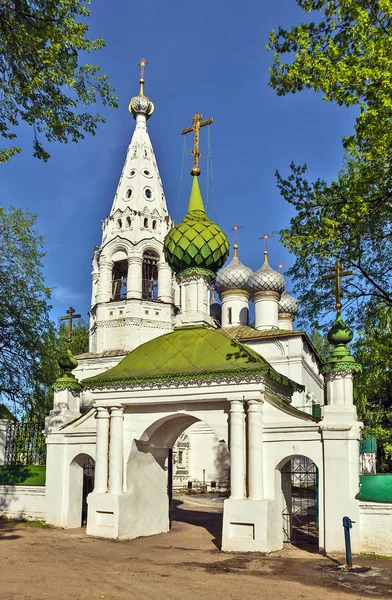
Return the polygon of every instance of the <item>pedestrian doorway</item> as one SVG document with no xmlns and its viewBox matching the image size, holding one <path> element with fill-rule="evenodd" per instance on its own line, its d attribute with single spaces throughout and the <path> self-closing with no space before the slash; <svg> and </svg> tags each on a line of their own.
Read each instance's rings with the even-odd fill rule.
<svg viewBox="0 0 392 600">
<path fill-rule="evenodd" d="M 283 541 L 295 545 L 310 544 L 318 544 L 319 538 L 318 467 L 307 457 L 298 455 L 291 458 L 285 463 L 281 470 L 282 480 L 282 491 L 283 509 L 282 513 L 283 527 Z"/>
</svg>

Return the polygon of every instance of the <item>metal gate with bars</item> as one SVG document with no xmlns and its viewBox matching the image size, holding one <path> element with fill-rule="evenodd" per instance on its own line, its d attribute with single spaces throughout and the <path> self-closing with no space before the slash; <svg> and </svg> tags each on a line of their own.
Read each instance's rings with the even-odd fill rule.
<svg viewBox="0 0 392 600">
<path fill-rule="evenodd" d="M 44 422 L 28 418 L 19 422 L 11 420 L 7 423 L 6 437 L 5 442 L 5 464 L 12 466 L 46 465 L 46 443 L 44 433 Z"/>
<path fill-rule="evenodd" d="M 88 494 L 93 491 L 94 487 L 95 469 L 95 461 L 91 457 L 87 457 L 83 465 L 83 482 L 82 505 L 82 526 L 86 526 L 87 522 L 87 513 L 88 509 L 87 498 Z"/>
<path fill-rule="evenodd" d="M 318 470 L 315 464 L 311 460 L 304 456 L 297 456 L 290 459 L 281 469 L 282 479 L 283 513 L 282 514 L 283 522 L 284 542 L 289 542 L 293 544 L 318 544 Z"/>
</svg>

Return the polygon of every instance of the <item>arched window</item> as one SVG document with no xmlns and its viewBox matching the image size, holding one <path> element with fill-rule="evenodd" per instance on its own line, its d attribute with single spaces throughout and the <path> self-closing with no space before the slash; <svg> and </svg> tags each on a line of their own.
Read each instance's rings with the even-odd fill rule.
<svg viewBox="0 0 392 600">
<path fill-rule="evenodd" d="M 148 228 L 148 218 L 144 218 L 144 222 L 143 226 L 144 228 Z"/>
<path fill-rule="evenodd" d="M 232 309 L 230 306 L 228 309 L 228 323 L 229 325 L 232 324 Z"/>
<path fill-rule="evenodd" d="M 128 189 L 127 189 L 126 193 L 126 197 L 127 199 L 131 198 L 132 193 L 132 189 L 130 188 Z"/>
<path fill-rule="evenodd" d="M 126 217 L 127 226 L 130 228 L 132 223 L 131 217 L 129 216 Z"/>
<path fill-rule="evenodd" d="M 155 230 L 157 229 L 157 221 L 155 220 L 153 220 L 152 225 L 152 229 Z"/>
<path fill-rule="evenodd" d="M 158 299 L 158 266 L 159 258 L 158 254 L 152 251 L 147 251 L 143 253 L 142 276 L 142 297 L 144 300 L 155 301 Z"/>
<path fill-rule="evenodd" d="M 123 220 L 119 219 L 117 221 L 117 229 L 121 229 L 122 227 L 122 221 Z"/>
<path fill-rule="evenodd" d="M 126 298 L 127 288 L 127 278 L 128 264 L 127 260 L 119 260 L 114 263 L 112 274 L 112 300 L 121 300 Z"/>
</svg>

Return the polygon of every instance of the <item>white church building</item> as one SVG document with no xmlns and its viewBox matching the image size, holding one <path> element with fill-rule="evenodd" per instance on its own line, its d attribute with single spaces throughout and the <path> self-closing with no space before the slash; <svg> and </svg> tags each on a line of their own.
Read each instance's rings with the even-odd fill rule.
<svg viewBox="0 0 392 600">
<path fill-rule="evenodd" d="M 261 269 L 254 273 L 240 262 L 236 243 L 232 260 L 225 266 L 230 247 L 224 232 L 207 217 L 199 187 L 198 138 L 202 117 L 197 113 L 192 121 L 195 138 L 193 180 L 187 213 L 182 221 L 175 226 L 169 214 L 158 166 L 146 125 L 154 109 L 140 79 L 140 92 L 128 105 L 136 123 L 109 216 L 103 222 L 102 243 L 94 249 L 93 262 L 89 352 L 75 359 L 70 352 L 59 361 L 64 373 L 55 383 L 54 407 L 46 421 L 47 445 L 46 494 L 46 522 L 63 527 L 80 527 L 85 499 L 86 534 L 116 539 L 128 539 L 169 531 L 170 486 L 185 486 L 195 480 L 229 488 L 230 496 L 224 501 L 222 549 L 268 552 L 282 548 L 284 541 L 293 541 L 293 529 L 305 529 L 325 552 L 340 551 L 344 548 L 342 518 L 347 515 L 359 524 L 359 445 L 361 430 L 353 403 L 353 374 L 358 368 L 346 345 L 353 337 L 339 314 L 328 338 L 335 349 L 324 366 L 306 334 L 292 328 L 298 304 L 285 290 L 284 276 L 270 268 L 266 251 Z M 311 526 L 305 512 L 295 524 L 296 502 L 292 492 L 310 487 L 314 493 L 314 502 L 308 508 L 316 512 Z M 94 465 L 95 477 L 87 495 L 85 485 L 85 465 Z M 360 552 L 360 527 L 352 528 L 352 551 Z M 249 325 L 249 302 L 254 302 L 255 327 Z M 313 485 L 304 484 L 304 477 L 313 476 Z M 210 299 L 212 283 L 216 291 Z"/>
</svg>

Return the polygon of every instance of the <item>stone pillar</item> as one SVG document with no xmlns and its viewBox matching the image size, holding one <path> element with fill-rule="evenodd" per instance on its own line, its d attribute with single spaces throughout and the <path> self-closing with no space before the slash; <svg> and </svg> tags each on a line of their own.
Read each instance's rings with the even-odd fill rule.
<svg viewBox="0 0 392 600">
<path fill-rule="evenodd" d="M 249 315 L 249 294 L 244 290 L 228 290 L 221 293 L 220 297 L 222 304 L 222 327 L 245 325 L 248 325 Z M 229 317 L 229 309 L 231 309 L 231 321 Z"/>
<path fill-rule="evenodd" d="M 171 304 L 173 301 L 172 276 L 172 272 L 170 266 L 165 262 L 160 262 L 158 265 L 158 301 Z"/>
<path fill-rule="evenodd" d="M 175 277 L 172 282 L 173 289 L 174 293 L 174 303 L 176 307 L 180 308 L 181 304 L 181 300 L 180 287 Z"/>
<path fill-rule="evenodd" d="M 231 494 L 230 498 L 235 499 L 243 499 L 245 496 L 245 420 L 243 400 L 232 400 L 230 403 L 230 462 L 231 488 Z"/>
<path fill-rule="evenodd" d="M 91 307 L 95 306 L 97 302 L 98 289 L 99 281 L 99 272 L 95 272 L 93 271 L 91 275 L 92 279 L 92 288 L 91 303 Z"/>
<path fill-rule="evenodd" d="M 105 261 L 101 260 L 99 266 L 99 273 L 98 288 L 96 302 L 101 303 L 109 302 L 111 298 L 112 294 L 112 277 L 113 265 L 112 261 Z"/>
<path fill-rule="evenodd" d="M 106 493 L 108 485 L 108 456 L 109 434 L 109 413 L 107 408 L 103 407 L 97 407 L 97 425 L 96 448 L 95 480 L 94 492 L 99 493 Z"/>
<path fill-rule="evenodd" d="M 287 313 L 279 313 L 278 316 L 278 325 L 279 329 L 288 330 L 293 330 L 294 315 Z"/>
<path fill-rule="evenodd" d="M 180 288 L 180 293 L 181 311 L 175 320 L 176 326 L 181 326 L 190 324 L 195 325 L 202 325 L 213 326 L 213 322 L 209 313 L 209 290 L 210 278 L 207 274 L 195 272 L 181 274 L 177 278 Z"/>
<path fill-rule="evenodd" d="M 262 411 L 262 402 L 256 399 L 248 400 L 248 488 L 249 498 L 252 500 L 259 500 L 263 498 L 263 434 Z"/>
<path fill-rule="evenodd" d="M 119 494 L 123 492 L 123 411 L 123 407 L 119 406 L 110 407 L 110 440 L 109 459 L 110 463 L 109 476 L 109 492 L 113 494 Z"/>
<path fill-rule="evenodd" d="M 255 308 L 255 329 L 258 330 L 278 328 L 278 305 L 280 296 L 277 292 L 270 291 L 258 292 L 253 297 Z"/>
<path fill-rule="evenodd" d="M 8 423 L 11 421 L 8 419 L 0 419 L 0 466 L 4 465 L 5 463 L 6 440 L 7 435 L 7 431 Z"/>
<path fill-rule="evenodd" d="M 133 299 L 142 300 L 142 270 L 143 258 L 140 256 L 129 256 L 128 259 L 127 289 L 127 299 Z"/>
</svg>

